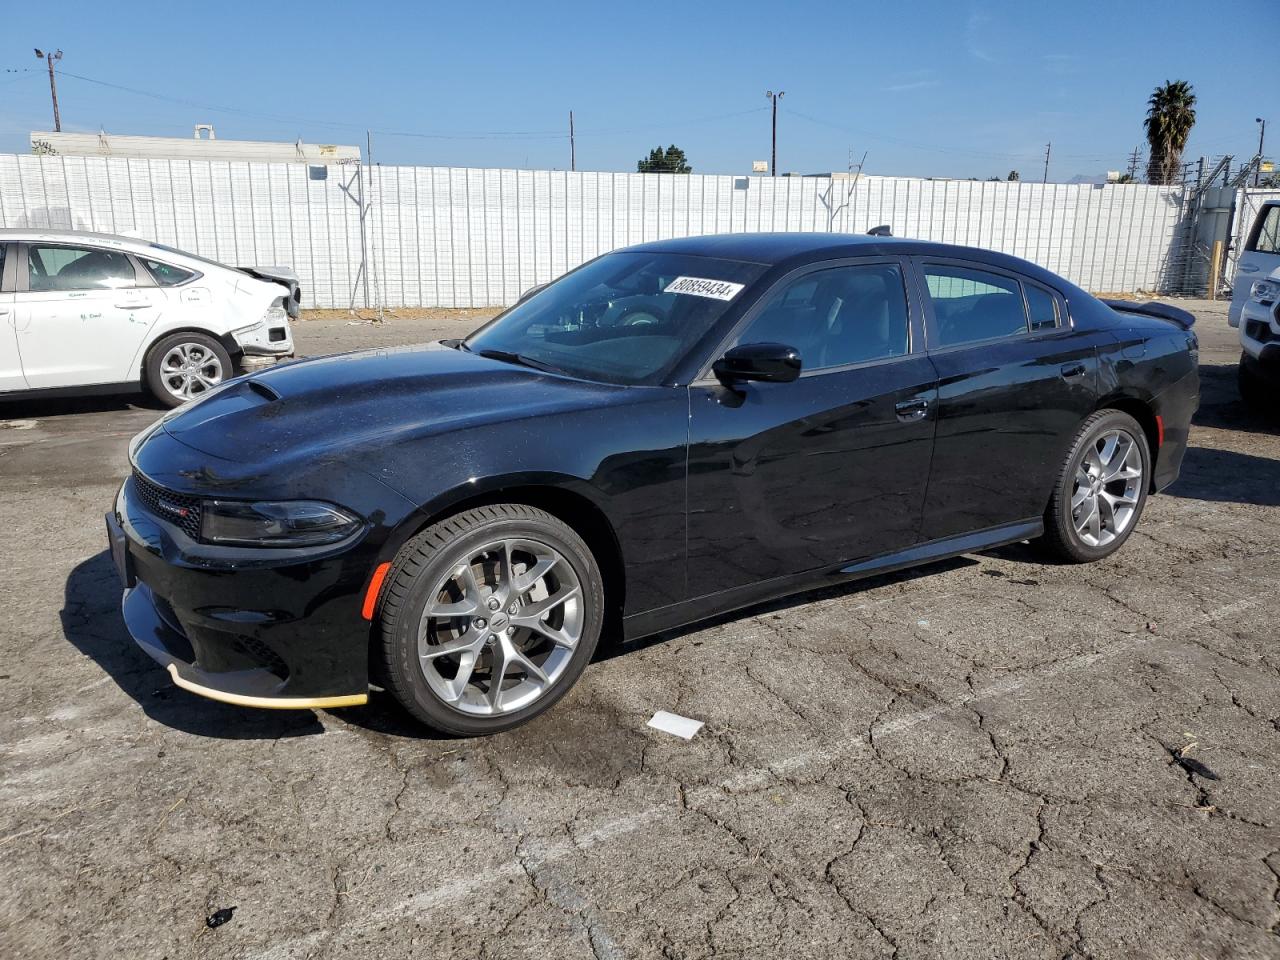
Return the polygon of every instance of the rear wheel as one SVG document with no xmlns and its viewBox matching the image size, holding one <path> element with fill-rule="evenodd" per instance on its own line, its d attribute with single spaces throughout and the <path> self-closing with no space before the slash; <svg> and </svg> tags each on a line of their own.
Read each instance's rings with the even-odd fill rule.
<svg viewBox="0 0 1280 960">
<path fill-rule="evenodd" d="M 1131 534 L 1145 506 L 1151 470 L 1150 452 L 1144 431 L 1130 415 L 1116 410 L 1101 410 L 1083 421 L 1064 462 L 1045 516 L 1045 533 L 1037 545 L 1054 560 L 1075 563 L 1099 560 L 1117 551 Z"/>
<path fill-rule="evenodd" d="M 593 654 L 602 627 L 604 602 L 601 572 L 587 545 L 570 527 L 548 513 L 526 505 L 499 504 L 466 511 L 429 527 L 405 546 L 395 563 L 380 611 L 383 665 L 390 691 L 415 718 L 439 730 L 461 736 L 491 734 L 520 725 L 550 707 L 573 685 Z"/>
<path fill-rule="evenodd" d="M 164 337 L 149 350 L 145 364 L 145 374 L 148 387 L 159 401 L 170 407 L 176 407 L 198 398 L 235 374 L 231 358 L 224 346 L 211 336 L 194 332 L 183 332 Z"/>
</svg>

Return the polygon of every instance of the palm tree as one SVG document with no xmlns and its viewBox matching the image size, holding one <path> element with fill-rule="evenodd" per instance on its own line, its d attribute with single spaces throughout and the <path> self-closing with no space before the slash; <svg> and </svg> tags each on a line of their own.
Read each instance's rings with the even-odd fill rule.
<svg viewBox="0 0 1280 960">
<path fill-rule="evenodd" d="M 1150 155 L 1147 168 L 1148 182 L 1152 184 L 1169 184 L 1175 182 L 1181 165 L 1181 156 L 1196 118 L 1195 109 L 1196 97 L 1190 84 L 1185 81 L 1168 82 L 1164 85 L 1157 87 L 1148 101 L 1148 112 L 1144 125 L 1150 148 Z"/>
</svg>

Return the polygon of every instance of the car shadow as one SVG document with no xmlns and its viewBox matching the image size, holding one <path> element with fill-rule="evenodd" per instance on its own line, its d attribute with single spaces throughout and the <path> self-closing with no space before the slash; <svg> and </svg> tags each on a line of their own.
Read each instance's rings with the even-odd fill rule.
<svg viewBox="0 0 1280 960">
<path fill-rule="evenodd" d="M 1233 451 L 1192 446 L 1186 451 L 1178 480 L 1163 492 L 1168 496 L 1213 502 L 1228 502 L 1266 506 L 1280 506 L 1280 460 Z"/>
<path fill-rule="evenodd" d="M 66 581 L 61 619 L 65 639 L 100 666 L 122 690 L 132 698 L 152 720 L 179 731 L 201 737 L 248 740 L 269 740 L 322 733 L 324 729 L 313 710 L 281 711 L 247 709 L 224 704 L 189 693 L 173 685 L 167 673 L 135 644 L 127 632 L 120 611 L 121 584 L 107 550 L 76 565 Z"/>
<path fill-rule="evenodd" d="M 593 664 L 629 655 L 707 628 L 793 608 L 820 600 L 844 597 L 866 590 L 908 581 L 946 571 L 976 565 L 978 561 L 970 557 L 957 557 L 921 567 L 820 588 L 742 609 L 676 629 L 629 641 L 624 640 L 617 625 L 607 626 L 593 658 Z M 343 711 L 340 715 L 344 723 L 381 734 L 423 741 L 459 739 L 424 727 L 404 711 L 389 693 L 374 689 L 366 707 Z"/>
<path fill-rule="evenodd" d="M 1237 366 L 1233 364 L 1215 364 L 1203 363 L 1199 368 L 1201 391 L 1201 404 L 1192 419 L 1194 426 L 1259 433 L 1280 433 L 1280 423 L 1263 415 L 1246 404 L 1240 396 L 1237 384 Z"/>
<path fill-rule="evenodd" d="M 38 397 L 0 402 L 0 421 L 23 419 L 45 419 L 72 415 L 111 412 L 144 411 L 163 413 L 167 408 L 147 394 L 141 393 L 124 394 L 52 397 Z"/>
<path fill-rule="evenodd" d="M 911 581 L 949 571 L 977 565 L 979 561 L 970 556 L 959 556 L 895 572 L 818 588 L 726 613 L 682 627 L 626 642 L 618 635 L 602 638 L 593 662 L 609 660 L 677 639 L 683 636 L 712 627 L 788 610 L 822 600 L 842 598 L 865 591 Z"/>
</svg>

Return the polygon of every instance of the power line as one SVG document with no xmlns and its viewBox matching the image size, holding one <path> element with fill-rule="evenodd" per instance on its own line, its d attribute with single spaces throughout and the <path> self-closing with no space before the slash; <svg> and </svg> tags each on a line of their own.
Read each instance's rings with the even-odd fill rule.
<svg viewBox="0 0 1280 960">
<path fill-rule="evenodd" d="M 203 103 L 183 98 L 173 97 L 145 90 L 81 75 L 64 70 L 62 76 L 152 99 L 202 110 L 242 116 L 279 123 L 332 127 L 348 129 L 368 129 L 359 124 L 346 122 L 293 118 L 230 107 Z M 499 139 L 518 138 L 541 139 L 565 139 L 563 131 L 488 131 L 464 134 L 442 134 L 381 130 L 376 130 L 381 135 L 416 137 L 434 139 Z"/>
<path fill-rule="evenodd" d="M 156 100 L 201 110 L 241 116 L 283 124 L 362 130 L 369 130 L 365 125 L 350 122 L 296 118 L 226 106 L 215 105 L 167 95 L 82 75 L 63 70 L 61 76 Z M 444 133 L 383 129 L 373 129 L 381 136 L 439 140 L 529 140 L 564 141 L 571 138 L 564 130 L 485 131 L 462 133 Z M 759 107 L 743 110 L 673 121 L 660 121 L 645 125 L 622 128 L 582 129 L 580 122 L 575 126 L 574 138 L 632 135 L 667 129 L 715 122 L 763 112 L 770 108 Z"/>
</svg>

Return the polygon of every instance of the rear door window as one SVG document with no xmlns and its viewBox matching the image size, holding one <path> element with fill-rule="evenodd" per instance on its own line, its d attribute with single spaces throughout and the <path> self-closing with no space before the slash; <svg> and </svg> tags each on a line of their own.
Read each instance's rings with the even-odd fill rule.
<svg viewBox="0 0 1280 960">
<path fill-rule="evenodd" d="M 1023 334 L 1028 330 L 1028 318 L 1019 282 L 1009 277 L 966 267 L 936 264 L 924 264 L 924 274 L 935 320 L 934 347 L 947 347 Z"/>
</svg>

